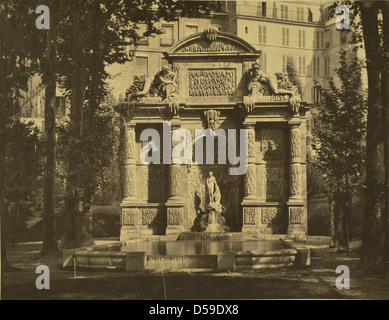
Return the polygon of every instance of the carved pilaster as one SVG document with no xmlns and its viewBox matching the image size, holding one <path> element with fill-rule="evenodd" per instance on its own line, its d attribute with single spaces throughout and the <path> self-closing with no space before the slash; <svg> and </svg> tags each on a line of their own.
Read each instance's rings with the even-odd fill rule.
<svg viewBox="0 0 389 320">
<path fill-rule="evenodd" d="M 124 182 L 123 191 L 124 201 L 132 201 L 136 200 L 136 167 L 135 154 L 136 154 L 135 150 L 136 146 L 135 135 L 135 127 L 131 126 L 127 126 L 125 129 L 124 154 L 125 159 L 124 160 Z"/>
<path fill-rule="evenodd" d="M 306 239 L 306 214 L 304 206 L 303 193 L 303 176 L 301 160 L 301 150 L 302 146 L 300 126 L 300 121 L 294 121 L 289 123 L 290 151 L 290 164 L 289 168 L 290 178 L 289 180 L 290 190 L 288 205 L 288 237 L 295 239 Z"/>
<path fill-rule="evenodd" d="M 246 128 L 248 131 L 248 137 L 247 141 L 248 147 L 248 166 L 244 181 L 244 197 L 243 201 L 250 200 L 255 200 L 257 196 L 256 183 L 256 175 L 255 152 L 255 125 L 247 125 Z"/>
<path fill-rule="evenodd" d="M 290 196 L 289 201 L 302 200 L 302 181 L 301 158 L 301 143 L 300 122 L 294 122 L 289 124 L 290 128 L 290 135 L 289 133 L 290 139 L 290 166 L 289 170 L 290 174 Z"/>
<path fill-rule="evenodd" d="M 167 225 L 166 230 L 166 234 L 177 234 L 184 231 L 183 220 L 183 214 L 182 191 L 182 175 L 181 166 L 175 163 L 174 159 L 180 157 L 175 148 L 180 142 L 172 140 L 171 146 L 172 150 L 172 162 L 169 169 L 169 196 L 166 205 L 166 221 Z M 172 133 L 179 128 L 177 126 L 172 129 Z"/>
</svg>

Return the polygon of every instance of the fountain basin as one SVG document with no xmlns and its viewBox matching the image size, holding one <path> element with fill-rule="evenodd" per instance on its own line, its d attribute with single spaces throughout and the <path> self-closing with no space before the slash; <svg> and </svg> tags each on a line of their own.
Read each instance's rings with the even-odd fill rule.
<svg viewBox="0 0 389 320">
<path fill-rule="evenodd" d="M 152 241 L 140 239 L 108 245 L 98 245 L 90 247 L 63 251 L 63 267 L 68 268 L 99 269 L 113 269 L 131 272 L 139 272 L 156 270 L 173 271 L 189 269 L 193 270 L 220 271 L 231 271 L 251 269 L 286 267 L 292 266 L 296 258 L 297 251 L 288 244 L 280 240 L 221 240 L 217 241 L 203 240 L 182 240 L 180 236 L 180 241 Z"/>
</svg>

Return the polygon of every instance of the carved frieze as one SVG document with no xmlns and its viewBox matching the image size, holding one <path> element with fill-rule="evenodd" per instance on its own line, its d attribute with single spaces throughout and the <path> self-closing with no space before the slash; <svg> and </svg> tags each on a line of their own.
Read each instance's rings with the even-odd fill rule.
<svg viewBox="0 0 389 320">
<path fill-rule="evenodd" d="M 134 226 L 136 223 L 136 219 L 137 209 L 135 208 L 126 208 L 122 210 L 122 225 L 127 226 Z"/>
<path fill-rule="evenodd" d="M 216 40 L 211 42 L 203 40 L 185 47 L 180 50 L 182 52 L 228 52 L 239 51 L 239 49 L 235 45 L 218 40 Z"/>
<path fill-rule="evenodd" d="M 181 225 L 182 223 L 182 208 L 168 208 L 167 213 L 167 224 L 170 225 Z"/>
<path fill-rule="evenodd" d="M 269 207 L 265 208 L 261 208 L 261 223 L 264 224 L 276 224 L 281 222 L 282 209 L 278 207 Z"/>
<path fill-rule="evenodd" d="M 289 220 L 290 224 L 302 224 L 303 218 L 304 208 L 300 207 L 293 207 L 289 208 Z"/>
<path fill-rule="evenodd" d="M 159 209 L 153 208 L 144 208 L 146 209 L 142 209 L 142 225 L 148 225 L 155 224 L 159 211 Z"/>
<path fill-rule="evenodd" d="M 197 70 L 189 70 L 189 96 L 227 96 L 231 94 L 235 91 L 236 86 L 236 82 L 235 69 L 201 69 Z"/>
<path fill-rule="evenodd" d="M 244 214 L 244 224 L 247 225 L 255 225 L 256 223 L 256 208 L 252 207 L 245 207 L 247 208 L 243 208 Z"/>
</svg>

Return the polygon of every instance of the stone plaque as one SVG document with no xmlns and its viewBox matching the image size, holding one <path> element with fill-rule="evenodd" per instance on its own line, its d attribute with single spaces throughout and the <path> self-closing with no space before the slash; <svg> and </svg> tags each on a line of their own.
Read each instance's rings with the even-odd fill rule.
<svg viewBox="0 0 389 320">
<path fill-rule="evenodd" d="M 227 96 L 235 92 L 236 84 L 236 80 L 235 69 L 199 69 L 195 70 L 189 70 L 189 96 Z"/>
</svg>

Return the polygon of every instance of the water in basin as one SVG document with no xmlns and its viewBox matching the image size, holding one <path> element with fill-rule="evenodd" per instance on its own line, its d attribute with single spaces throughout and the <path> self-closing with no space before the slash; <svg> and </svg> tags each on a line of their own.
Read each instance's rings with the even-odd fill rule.
<svg viewBox="0 0 389 320">
<path fill-rule="evenodd" d="M 264 251 L 284 249 L 285 247 L 281 241 L 269 240 L 258 240 L 238 241 L 234 240 L 214 241 L 145 241 L 130 243 L 114 249 L 115 250 L 126 252 L 134 252 L 141 251 L 146 252 L 147 255 L 170 255 L 174 256 L 197 255 L 215 255 L 219 252 L 232 251 L 238 252 L 239 251 Z"/>
</svg>

